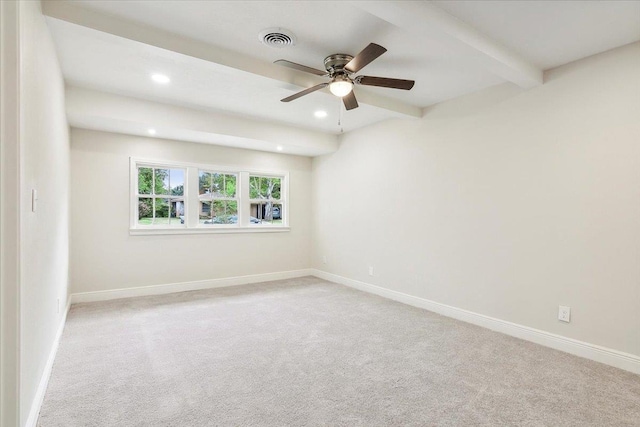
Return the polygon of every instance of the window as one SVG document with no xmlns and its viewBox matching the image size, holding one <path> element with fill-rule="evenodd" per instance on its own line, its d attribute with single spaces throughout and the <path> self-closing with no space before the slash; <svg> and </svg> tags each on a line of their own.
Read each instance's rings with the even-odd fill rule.
<svg viewBox="0 0 640 427">
<path fill-rule="evenodd" d="M 250 208 L 252 217 L 257 223 L 276 224 L 282 224 L 283 218 L 283 212 L 281 199 L 282 177 L 276 177 L 253 175 L 249 175 Z"/>
<path fill-rule="evenodd" d="M 199 205 L 198 207 L 200 224 L 238 224 L 237 175 L 218 172 L 201 171 L 199 173 Z"/>
<path fill-rule="evenodd" d="M 217 166 L 154 162 L 131 159 L 131 197 L 132 203 L 130 228 L 132 234 L 164 234 L 183 233 L 288 231 L 287 202 L 288 174 L 284 172 L 254 171 L 238 169 L 233 170 Z"/>
<path fill-rule="evenodd" d="M 185 169 L 139 166 L 137 170 L 137 210 L 138 224 L 145 226 L 155 226 L 160 225 L 165 226 L 180 225 L 184 212 L 184 187 Z"/>
</svg>

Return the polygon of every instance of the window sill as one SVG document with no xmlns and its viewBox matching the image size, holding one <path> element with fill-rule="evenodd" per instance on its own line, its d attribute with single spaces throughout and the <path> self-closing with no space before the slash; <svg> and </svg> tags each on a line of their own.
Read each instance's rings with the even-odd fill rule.
<svg viewBox="0 0 640 427">
<path fill-rule="evenodd" d="M 267 233 L 290 232 L 290 226 L 251 226 L 247 227 L 229 227 L 211 228 L 207 227 L 187 228 L 129 228 L 129 234 L 133 236 L 150 235 L 180 235 L 203 234 L 232 234 L 255 233 Z"/>
</svg>

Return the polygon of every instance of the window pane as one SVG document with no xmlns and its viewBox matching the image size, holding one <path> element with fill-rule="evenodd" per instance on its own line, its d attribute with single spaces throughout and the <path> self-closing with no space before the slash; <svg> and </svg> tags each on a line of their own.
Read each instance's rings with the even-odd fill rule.
<svg viewBox="0 0 640 427">
<path fill-rule="evenodd" d="M 169 214 L 170 206 L 169 199 L 159 198 L 154 199 L 155 211 L 155 215 L 153 221 L 153 225 L 169 225 Z"/>
<path fill-rule="evenodd" d="M 138 194 L 151 194 L 153 177 L 153 170 L 150 168 L 138 168 Z"/>
<path fill-rule="evenodd" d="M 281 204 L 273 204 L 272 209 L 272 218 L 275 224 L 276 223 L 283 224 L 284 214 L 283 208 Z"/>
<path fill-rule="evenodd" d="M 223 215 L 226 215 L 226 205 L 225 201 L 214 201 L 212 202 L 213 216 L 215 217 Z"/>
<path fill-rule="evenodd" d="M 238 212 L 238 203 L 234 201 L 228 201 L 226 202 L 227 206 L 226 205 L 227 212 L 228 214 L 237 216 Z"/>
<path fill-rule="evenodd" d="M 252 199 L 256 199 L 261 198 L 260 194 L 261 184 L 261 178 L 256 176 L 250 176 L 250 198 Z"/>
<path fill-rule="evenodd" d="M 281 196 L 281 178 L 254 176 L 250 176 L 250 199 L 270 199 L 279 200 Z"/>
<path fill-rule="evenodd" d="M 199 173 L 199 194 L 201 195 L 209 193 L 209 189 L 211 185 L 211 174 L 207 172 L 201 171 Z"/>
<path fill-rule="evenodd" d="M 210 201 L 200 201 L 199 206 L 199 222 L 202 224 L 206 223 L 211 220 L 212 216 L 212 202 Z"/>
<path fill-rule="evenodd" d="M 151 225 L 153 220 L 153 199 L 149 198 L 138 198 L 138 223 L 141 225 Z"/>
<path fill-rule="evenodd" d="M 251 224 L 283 224 L 284 212 L 281 204 L 278 204 L 270 202 L 259 202 L 257 203 L 252 203 L 250 208 L 251 216 L 250 220 Z"/>
<path fill-rule="evenodd" d="M 238 217 L 237 202 L 233 201 L 215 200 L 208 202 L 202 202 L 207 205 L 206 209 L 210 212 L 206 217 L 201 215 L 200 223 L 213 225 L 216 224 L 238 224 Z"/>
<path fill-rule="evenodd" d="M 170 209 L 170 225 L 177 225 L 184 224 L 184 201 L 180 198 L 176 199 L 169 199 Z"/>
<path fill-rule="evenodd" d="M 184 196 L 184 170 L 180 169 L 171 169 L 169 178 L 170 190 L 170 194 L 174 196 Z"/>
<path fill-rule="evenodd" d="M 281 178 L 269 178 L 270 184 L 271 186 L 272 184 L 272 190 L 271 194 L 269 198 L 277 200 L 281 200 Z"/>
<path fill-rule="evenodd" d="M 236 198 L 236 183 L 237 182 L 236 175 L 225 175 L 225 184 L 224 193 L 226 197 Z"/>
<path fill-rule="evenodd" d="M 235 198 L 236 196 L 237 177 L 233 174 L 228 174 L 213 172 L 199 171 L 199 194 L 212 198 Z"/>
<path fill-rule="evenodd" d="M 143 225 L 178 225 L 184 223 L 184 203 L 183 199 L 155 198 L 157 199 L 142 197 L 138 199 L 138 224 Z"/>
<path fill-rule="evenodd" d="M 159 195 L 166 195 L 170 194 L 169 187 L 169 169 L 154 169 L 155 181 L 154 194 Z"/>
<path fill-rule="evenodd" d="M 224 197 L 224 174 L 212 173 L 212 183 L 210 188 L 210 192 L 213 197 Z"/>
</svg>

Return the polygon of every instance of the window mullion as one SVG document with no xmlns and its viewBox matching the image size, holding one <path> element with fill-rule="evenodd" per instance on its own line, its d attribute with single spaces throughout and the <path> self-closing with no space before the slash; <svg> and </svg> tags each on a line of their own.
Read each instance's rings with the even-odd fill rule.
<svg viewBox="0 0 640 427">
<path fill-rule="evenodd" d="M 186 207 L 186 224 L 188 228 L 196 227 L 199 223 L 199 173 L 197 168 L 193 167 L 188 167 L 186 176 L 187 186 L 185 193 L 186 197 L 185 202 L 189 204 Z"/>
<path fill-rule="evenodd" d="M 236 195 L 238 199 L 239 220 L 239 224 L 241 227 L 245 227 L 249 225 L 250 209 L 250 202 L 249 198 L 250 194 L 249 172 L 240 172 L 238 175 L 239 184 L 236 185 Z"/>
</svg>

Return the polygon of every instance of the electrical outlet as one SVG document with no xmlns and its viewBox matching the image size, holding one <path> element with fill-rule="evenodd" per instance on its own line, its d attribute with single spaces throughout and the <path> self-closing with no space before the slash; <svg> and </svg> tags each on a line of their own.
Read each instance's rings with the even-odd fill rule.
<svg viewBox="0 0 640 427">
<path fill-rule="evenodd" d="M 570 307 L 566 306 L 559 306 L 558 319 L 561 321 L 569 323 L 570 321 L 570 317 L 571 311 Z"/>
<path fill-rule="evenodd" d="M 326 255 L 322 257 L 322 262 L 323 264 L 327 264 L 327 259 Z"/>
<path fill-rule="evenodd" d="M 374 270 L 373 266 L 369 266 L 368 268 L 368 272 L 370 276 L 374 276 Z"/>
</svg>

